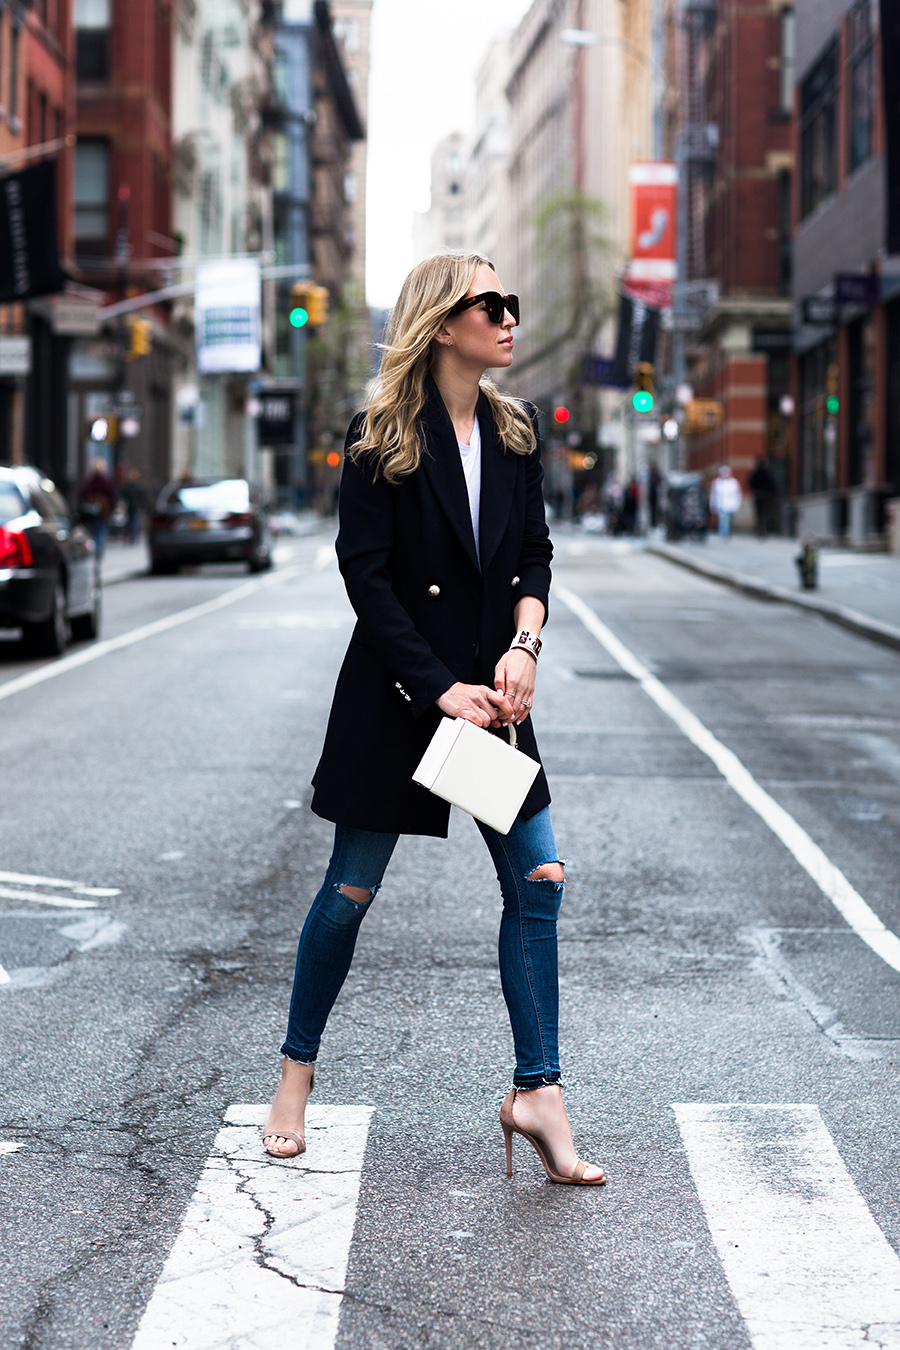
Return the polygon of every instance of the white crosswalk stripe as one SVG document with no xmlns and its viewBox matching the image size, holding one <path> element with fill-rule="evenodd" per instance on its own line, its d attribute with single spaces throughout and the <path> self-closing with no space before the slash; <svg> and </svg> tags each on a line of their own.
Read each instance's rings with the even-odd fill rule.
<svg viewBox="0 0 900 1350">
<path fill-rule="evenodd" d="M 692 1173 L 721 1262 L 755 1350 L 847 1350 L 865 1345 L 900 1346 L 900 1260 L 879 1228 L 849 1174 L 816 1106 L 809 1105 L 753 1104 L 675 1104 L 674 1109 Z"/>
<path fill-rule="evenodd" d="M 268 1109 L 257 1105 L 230 1106 L 178 1235 L 138 1329 L 132 1350 L 301 1350 L 333 1350 L 359 1193 L 360 1175 L 373 1108 L 366 1106 L 310 1106 L 307 1110 L 307 1154 L 284 1163 L 267 1158 L 261 1147 L 261 1131 Z"/>
</svg>

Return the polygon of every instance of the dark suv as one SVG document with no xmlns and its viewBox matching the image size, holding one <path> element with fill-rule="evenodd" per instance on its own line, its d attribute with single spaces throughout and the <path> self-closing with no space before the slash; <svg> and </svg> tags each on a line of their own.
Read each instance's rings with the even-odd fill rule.
<svg viewBox="0 0 900 1350">
<path fill-rule="evenodd" d="M 30 650 L 36 655 L 60 655 L 66 650 L 69 634 L 76 640 L 96 638 L 100 624 L 100 588 L 99 565 L 94 544 L 84 526 L 74 519 L 68 505 L 51 480 L 29 466 L 0 467 L 0 628 L 20 628 Z"/>
</svg>

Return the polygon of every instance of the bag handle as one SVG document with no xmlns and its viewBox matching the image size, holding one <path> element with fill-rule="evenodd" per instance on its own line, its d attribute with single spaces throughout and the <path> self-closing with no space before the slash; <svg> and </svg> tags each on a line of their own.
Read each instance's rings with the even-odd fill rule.
<svg viewBox="0 0 900 1350">
<path fill-rule="evenodd" d="M 517 747 L 517 732 L 515 724 L 511 722 L 508 726 L 509 738 L 511 748 L 516 749 Z"/>
</svg>

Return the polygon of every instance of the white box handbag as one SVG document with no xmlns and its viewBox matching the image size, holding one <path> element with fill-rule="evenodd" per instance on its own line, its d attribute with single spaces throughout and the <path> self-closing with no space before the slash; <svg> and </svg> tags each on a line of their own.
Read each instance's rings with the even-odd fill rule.
<svg viewBox="0 0 900 1350">
<path fill-rule="evenodd" d="M 414 781 L 503 834 L 508 833 L 540 768 L 538 763 L 516 749 L 516 732 L 514 724 L 509 726 L 509 744 L 463 718 L 443 718 L 412 777 Z"/>
</svg>

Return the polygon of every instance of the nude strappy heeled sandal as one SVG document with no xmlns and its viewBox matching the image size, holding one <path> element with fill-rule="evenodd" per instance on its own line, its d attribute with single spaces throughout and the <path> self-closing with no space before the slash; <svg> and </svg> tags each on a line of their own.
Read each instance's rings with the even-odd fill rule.
<svg viewBox="0 0 900 1350">
<path fill-rule="evenodd" d="M 286 1160 L 301 1156 L 306 1150 L 305 1137 L 291 1131 L 271 1129 L 267 1126 L 262 1135 L 263 1147 L 266 1153 L 275 1159 Z M 264 1143 L 267 1138 L 276 1138 L 288 1140 L 298 1145 L 296 1151 L 288 1153 L 274 1151 Z M 311 1072 L 307 1097 L 312 1093 L 315 1081 L 314 1066 Z"/>
<path fill-rule="evenodd" d="M 500 1122 L 504 1135 L 506 1150 L 507 1176 L 512 1176 L 512 1150 L 513 1134 L 519 1134 L 530 1143 L 537 1153 L 547 1175 L 553 1183 L 590 1186 L 606 1184 L 605 1173 L 595 1179 L 585 1179 L 585 1173 L 589 1164 L 580 1159 L 577 1160 L 569 1175 L 562 1174 L 557 1166 L 550 1147 L 546 1140 L 537 1135 L 522 1128 L 514 1120 L 513 1109 L 517 1092 L 516 1088 L 512 1088 L 503 1102 L 500 1112 Z"/>
</svg>

